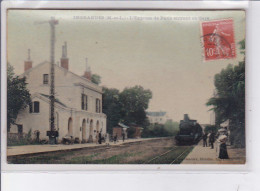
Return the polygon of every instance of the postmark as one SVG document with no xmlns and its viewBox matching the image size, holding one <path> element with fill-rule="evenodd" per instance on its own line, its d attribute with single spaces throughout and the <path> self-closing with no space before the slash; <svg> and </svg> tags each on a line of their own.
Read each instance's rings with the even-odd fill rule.
<svg viewBox="0 0 260 191">
<path fill-rule="evenodd" d="M 233 19 L 225 19 L 221 20 L 207 21 L 201 22 L 202 38 L 204 56 L 204 60 L 207 61 L 225 59 L 232 59 L 236 58 L 236 50 L 234 34 L 234 24 Z"/>
</svg>

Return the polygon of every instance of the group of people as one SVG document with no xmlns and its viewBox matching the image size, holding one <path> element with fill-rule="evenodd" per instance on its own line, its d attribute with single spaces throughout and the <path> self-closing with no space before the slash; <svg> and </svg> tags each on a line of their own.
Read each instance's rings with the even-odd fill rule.
<svg viewBox="0 0 260 191">
<path fill-rule="evenodd" d="M 118 137 L 117 132 L 113 137 L 114 144 L 118 141 Z M 123 131 L 122 136 L 123 143 L 125 140 L 125 133 Z"/>
<path fill-rule="evenodd" d="M 204 133 L 202 137 L 203 141 L 203 147 L 208 147 L 208 145 L 212 148 L 210 149 L 214 149 L 214 144 L 216 140 L 219 144 L 218 151 L 219 149 L 218 158 L 221 159 L 229 159 L 228 153 L 227 150 L 226 141 L 227 143 L 227 138 L 228 136 L 224 134 L 222 135 L 216 135 L 212 130 L 209 134 L 205 133 Z"/>
<path fill-rule="evenodd" d="M 211 149 L 214 149 L 215 135 L 213 132 L 208 134 L 206 133 L 204 133 L 202 137 L 203 141 L 203 147 L 207 147 L 208 145 L 211 146 Z"/>
<path fill-rule="evenodd" d="M 110 135 L 108 133 L 104 136 L 106 137 L 102 137 L 101 132 L 99 132 L 98 135 L 98 137 L 96 137 L 97 142 L 96 143 L 102 144 L 103 139 L 104 140 L 106 145 L 110 145 L 108 144 L 113 141 L 115 145 L 118 141 L 118 135 L 116 134 L 113 136 L 112 134 L 110 138 Z M 125 140 L 125 133 L 122 133 L 122 139 L 124 143 Z"/>
</svg>

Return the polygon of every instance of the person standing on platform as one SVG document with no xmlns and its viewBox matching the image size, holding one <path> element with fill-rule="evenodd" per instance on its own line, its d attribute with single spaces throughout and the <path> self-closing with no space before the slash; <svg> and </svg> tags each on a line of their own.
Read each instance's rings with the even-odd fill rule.
<svg viewBox="0 0 260 191">
<path fill-rule="evenodd" d="M 207 135 L 208 137 L 207 133 L 204 133 L 202 138 L 203 140 L 203 147 L 207 147 L 207 137 L 208 139 Z"/>
<path fill-rule="evenodd" d="M 220 144 L 219 155 L 219 159 L 229 159 L 229 157 L 227 151 L 226 140 L 227 142 L 227 136 L 225 135 L 223 135 L 219 137 Z"/>
<path fill-rule="evenodd" d="M 214 149 L 215 135 L 214 131 L 213 133 L 212 131 L 209 138 L 210 146 L 211 144 L 211 149 Z"/>
<path fill-rule="evenodd" d="M 211 134 L 212 133 L 208 133 L 207 136 L 207 143 L 209 147 L 210 145 L 210 143 L 209 138 Z"/>
<path fill-rule="evenodd" d="M 99 132 L 97 131 L 95 135 L 95 143 L 98 144 L 98 136 Z"/>
<path fill-rule="evenodd" d="M 100 131 L 98 134 L 98 143 L 101 144 L 102 142 L 102 136 Z"/>
<path fill-rule="evenodd" d="M 123 131 L 122 135 L 123 143 L 125 139 L 125 133 Z"/>
<path fill-rule="evenodd" d="M 110 142 L 109 138 L 110 140 L 109 135 L 107 132 L 105 140 L 107 147 L 109 144 L 109 140 Z"/>
<path fill-rule="evenodd" d="M 117 133 L 114 137 L 114 142 L 116 145 L 117 139 Z"/>
</svg>

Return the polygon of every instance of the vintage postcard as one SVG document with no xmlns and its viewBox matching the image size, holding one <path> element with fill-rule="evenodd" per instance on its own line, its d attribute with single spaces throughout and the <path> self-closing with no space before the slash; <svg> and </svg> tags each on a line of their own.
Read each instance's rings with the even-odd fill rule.
<svg viewBox="0 0 260 191">
<path fill-rule="evenodd" d="M 172 165 L 195 164 L 246 164 L 245 106 L 245 10 L 239 10 L 170 10 L 30 10 L 9 9 L 7 15 L 7 60 L 6 67 L 7 89 L 6 136 L 7 164 L 79 164 L 83 165 L 98 164 L 136 164 L 140 165 L 163 164 Z"/>
</svg>

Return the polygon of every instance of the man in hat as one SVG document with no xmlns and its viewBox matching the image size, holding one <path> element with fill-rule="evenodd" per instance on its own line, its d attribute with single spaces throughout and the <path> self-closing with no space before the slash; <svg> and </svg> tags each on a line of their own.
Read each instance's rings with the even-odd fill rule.
<svg viewBox="0 0 260 191">
<path fill-rule="evenodd" d="M 211 144 L 211 149 L 214 149 L 215 135 L 214 131 L 213 133 L 212 131 L 209 138 L 210 146 Z"/>
<path fill-rule="evenodd" d="M 205 147 L 206 146 L 207 148 L 207 137 L 208 139 L 207 135 L 208 137 L 207 133 L 204 133 L 202 137 L 203 141 L 203 147 Z"/>
</svg>

